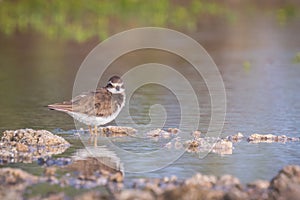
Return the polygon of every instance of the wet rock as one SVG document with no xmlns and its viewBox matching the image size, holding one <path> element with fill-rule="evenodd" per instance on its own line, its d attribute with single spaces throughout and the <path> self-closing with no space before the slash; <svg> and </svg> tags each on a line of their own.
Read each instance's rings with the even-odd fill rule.
<svg viewBox="0 0 300 200">
<path fill-rule="evenodd" d="M 246 199 L 248 198 L 248 194 L 244 189 L 240 182 L 237 178 L 230 175 L 224 175 L 219 178 L 212 176 L 203 175 L 198 173 L 185 181 L 185 186 L 188 186 L 188 188 L 198 188 L 202 191 L 197 193 L 195 192 L 194 196 L 190 197 L 184 197 L 180 196 L 176 198 L 184 198 L 189 199 L 187 198 L 199 199 L 203 198 L 208 199 Z M 209 195 L 204 197 L 203 196 L 203 195 Z M 193 194 L 193 191 L 189 191 L 192 192 Z"/>
<path fill-rule="evenodd" d="M 184 148 L 183 144 L 180 137 L 176 137 L 174 138 L 169 142 L 164 145 L 165 148 L 170 149 L 174 149 L 179 150 Z"/>
<path fill-rule="evenodd" d="M 201 131 L 197 130 L 198 131 L 194 131 L 192 134 L 193 137 L 195 138 L 199 138 L 201 135 Z"/>
<path fill-rule="evenodd" d="M 268 189 L 270 184 L 269 181 L 263 180 L 258 180 L 247 184 L 247 188 L 246 189 L 248 194 L 251 199 L 256 199 L 265 200 L 270 199 L 269 194 L 269 189 Z"/>
<path fill-rule="evenodd" d="M 112 184 L 111 188 L 114 189 L 123 187 L 121 183 L 122 183 L 124 178 L 124 174 L 120 165 L 117 161 L 111 158 L 107 157 L 76 157 L 76 159 L 69 165 L 63 168 L 69 172 L 73 172 L 68 176 L 64 176 L 64 180 L 61 185 L 69 185 L 76 188 L 88 188 L 86 189 L 94 188 L 98 186 L 103 186 L 108 184 L 110 185 Z"/>
<path fill-rule="evenodd" d="M 14 168 L 0 168 L 0 180 L 1 185 L 15 185 L 25 183 L 37 183 L 38 179 L 39 178 L 26 172 L 20 169 Z"/>
<path fill-rule="evenodd" d="M 177 134 L 181 131 L 177 128 L 168 128 L 168 132 L 173 134 Z"/>
<path fill-rule="evenodd" d="M 213 187 L 216 183 L 217 179 L 215 176 L 211 176 L 203 175 L 199 173 L 197 173 L 197 174 L 190 178 L 185 181 L 185 184 L 189 186 L 193 186 L 197 185 L 201 187 L 202 188 L 208 188 L 208 189 Z"/>
<path fill-rule="evenodd" d="M 247 192 L 244 191 L 238 188 L 234 187 L 230 189 L 228 189 L 230 190 L 226 192 L 223 198 L 223 199 L 228 200 L 241 200 L 245 199 L 245 200 L 250 198 Z"/>
<path fill-rule="evenodd" d="M 57 135 L 55 135 L 50 132 L 46 130 L 42 130 L 24 129 L 20 129 L 18 130 L 10 130 L 4 131 L 1 140 L 2 143 L 10 143 L 14 145 L 16 141 L 16 143 L 23 144 L 29 146 L 35 146 L 33 145 L 42 146 L 53 146 L 66 145 L 70 145 L 65 139 Z"/>
<path fill-rule="evenodd" d="M 110 177 L 110 181 L 121 183 L 119 182 L 123 182 L 124 178 L 123 174 L 120 172 L 116 172 L 116 173 L 111 175 Z"/>
<path fill-rule="evenodd" d="M 39 179 L 39 178 L 24 171 L 19 169 L 11 168 L 0 168 L 0 199 L 22 199 L 22 194 L 26 187 L 29 185 L 38 183 Z"/>
<path fill-rule="evenodd" d="M 56 167 L 47 167 L 46 169 L 45 167 L 44 174 L 44 175 L 48 177 L 52 177 L 55 176 L 57 169 Z"/>
<path fill-rule="evenodd" d="M 29 163 L 41 157 L 50 156 L 50 155 L 59 154 L 65 151 L 70 145 L 65 139 L 59 136 L 55 135 L 48 131 L 44 130 L 22 129 L 17 130 L 10 130 L 4 131 L 2 136 L 0 140 L 0 163 L 4 163 L 19 162 Z"/>
<path fill-rule="evenodd" d="M 21 143 L 16 143 L 16 150 L 19 152 L 28 152 L 29 151 L 29 147 Z"/>
<path fill-rule="evenodd" d="M 233 142 L 237 142 L 241 141 L 244 137 L 244 135 L 242 133 L 238 132 L 237 134 L 229 136 L 226 137 L 226 139 Z"/>
<path fill-rule="evenodd" d="M 300 166 L 292 165 L 290 165 L 285 167 L 279 172 L 277 176 L 276 176 L 271 180 L 270 185 L 271 192 L 270 194 L 272 198 L 277 199 L 287 199 L 294 200 L 299 199 L 300 195 Z"/>
<path fill-rule="evenodd" d="M 195 140 L 190 140 L 192 141 L 188 141 L 188 147 L 189 149 L 193 149 L 200 146 L 200 145 L 199 141 Z"/>
<path fill-rule="evenodd" d="M 293 142 L 300 141 L 300 139 L 299 138 L 291 137 L 287 137 L 286 135 L 282 135 L 278 136 L 271 134 L 253 134 L 249 136 L 247 140 L 251 143 L 266 143 L 279 142 L 284 143 L 289 142 Z"/>
<path fill-rule="evenodd" d="M 93 190 L 93 191 L 86 192 L 82 194 L 75 197 L 74 200 L 95 200 L 104 199 L 102 200 L 107 199 L 107 200 L 110 199 L 114 199 L 114 197 L 110 194 L 109 193 L 109 192 L 98 191 L 97 189 L 97 191 Z"/>
<path fill-rule="evenodd" d="M 232 142 L 226 139 L 222 139 L 216 138 L 218 139 L 210 138 L 199 138 L 195 139 L 186 141 L 184 145 L 187 149 L 188 152 L 193 152 L 197 153 L 202 152 L 211 152 L 223 155 L 224 154 L 232 154 L 233 146 Z"/>
<path fill-rule="evenodd" d="M 147 137 L 151 137 L 154 138 L 159 137 L 166 138 L 170 138 L 172 133 L 171 132 L 167 132 L 161 129 L 154 129 L 156 130 L 152 130 L 147 133 L 146 132 Z"/>
<path fill-rule="evenodd" d="M 233 153 L 233 146 L 231 141 L 227 140 L 221 140 L 217 142 L 213 148 L 212 151 L 214 153 L 222 155 L 229 155 Z"/>
<path fill-rule="evenodd" d="M 220 177 L 217 181 L 215 187 L 217 188 L 221 188 L 223 190 L 227 190 L 234 187 L 237 188 L 241 189 L 242 187 L 241 183 L 240 183 L 239 179 L 231 175 L 224 175 Z"/>
<path fill-rule="evenodd" d="M 168 190 L 166 191 L 161 195 L 160 195 L 158 199 L 163 200 L 173 199 L 190 200 L 197 200 L 201 199 L 208 200 L 219 200 L 223 199 L 224 193 L 223 191 L 217 190 L 213 190 L 205 189 L 195 185 L 191 186 L 183 185 L 185 186 L 178 187 L 172 190 Z"/>
<path fill-rule="evenodd" d="M 137 132 L 136 129 L 129 127 L 113 126 L 108 126 L 106 127 L 100 127 L 102 137 L 103 136 L 112 137 L 120 137 L 133 135 Z"/>
<path fill-rule="evenodd" d="M 94 166 L 98 162 L 92 158 L 87 162 L 77 162 L 76 165 L 90 169 L 93 173 L 87 180 L 87 176 L 82 179 L 76 177 L 78 173 L 65 175 L 59 178 L 56 178 L 57 182 L 50 181 L 49 186 L 54 184 L 62 187 L 71 186 L 75 188 L 88 188 L 97 187 L 97 189 L 88 191 L 82 190 L 81 194 L 70 197 L 68 193 L 60 192 L 65 190 L 59 190 L 57 194 L 52 193 L 42 194 L 38 194 L 30 199 L 99 199 L 158 199 L 162 200 L 173 199 L 205 199 L 209 200 L 228 199 L 234 200 L 245 199 L 299 199 L 300 183 L 300 166 L 287 166 L 280 171 L 277 176 L 273 178 L 271 182 L 260 180 L 248 184 L 244 187 L 236 177 L 229 175 L 224 175 L 220 177 L 197 174 L 190 178 L 183 181 L 178 180 L 176 176 L 151 179 L 138 179 L 131 189 L 123 189 L 122 184 L 116 183 L 122 174 L 118 172 L 113 175 L 108 169 L 104 169 L 104 173 Z M 19 169 L 7 168 L 0 168 L 0 199 L 24 199 L 24 191 L 29 185 L 49 182 L 49 177 L 56 177 L 56 167 L 49 167 L 45 169 L 44 175 L 47 177 L 38 177 L 30 174 Z M 56 186 L 54 186 L 51 191 L 56 190 Z M 102 182 L 104 180 L 109 182 Z"/>
<path fill-rule="evenodd" d="M 70 158 L 57 158 L 48 157 L 44 158 L 38 158 L 37 163 L 39 165 L 48 167 L 53 166 L 57 166 L 61 167 L 63 166 L 70 165 L 72 163 L 72 159 Z"/>
<path fill-rule="evenodd" d="M 218 140 L 215 144 L 213 148 L 213 152 L 215 153 L 222 154 L 232 154 L 233 145 L 232 142 L 226 139 L 220 139 L 222 140 Z"/>
<path fill-rule="evenodd" d="M 80 174 L 88 179 L 89 176 L 93 176 L 97 173 L 101 174 L 105 176 L 111 176 L 112 174 L 121 173 L 121 175 L 123 175 L 121 171 L 120 172 L 117 168 L 111 167 L 110 168 L 111 165 L 109 159 L 98 157 L 100 158 L 94 157 L 87 157 L 81 160 L 76 160 L 71 164 L 68 167 L 67 165 L 67 169 L 79 172 Z"/>
<path fill-rule="evenodd" d="M 264 190 L 268 189 L 268 188 L 270 185 L 269 181 L 263 180 L 257 180 L 255 181 L 247 184 L 248 189 L 249 188 L 260 189 Z"/>
<path fill-rule="evenodd" d="M 157 199 L 154 194 L 150 191 L 131 190 L 123 190 L 117 197 L 117 199 L 122 200 L 138 200 L 136 199 L 143 200 L 153 200 Z"/>
</svg>

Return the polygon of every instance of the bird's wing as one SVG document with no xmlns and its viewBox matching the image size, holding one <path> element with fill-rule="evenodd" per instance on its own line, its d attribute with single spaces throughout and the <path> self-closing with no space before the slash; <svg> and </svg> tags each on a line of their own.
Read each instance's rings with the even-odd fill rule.
<svg viewBox="0 0 300 200">
<path fill-rule="evenodd" d="M 76 112 L 85 114 L 90 115 L 94 115 L 104 117 L 106 117 L 112 114 L 117 108 L 117 107 L 113 102 L 112 95 L 107 89 L 103 88 L 100 88 L 95 91 L 91 92 L 81 95 L 77 96 L 70 101 L 51 105 L 47 106 L 51 109 L 52 109 L 65 112 Z"/>
<path fill-rule="evenodd" d="M 117 105 L 115 103 L 113 99 L 112 93 L 108 91 L 108 90 L 104 88 L 99 88 L 101 89 L 97 89 L 94 95 L 94 99 L 95 99 L 94 103 L 95 111 L 96 116 L 105 117 L 109 116 L 117 109 Z"/>
</svg>

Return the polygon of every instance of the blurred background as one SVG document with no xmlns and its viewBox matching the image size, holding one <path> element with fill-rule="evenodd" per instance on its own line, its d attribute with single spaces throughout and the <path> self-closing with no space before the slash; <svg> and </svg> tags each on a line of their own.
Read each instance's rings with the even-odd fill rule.
<svg viewBox="0 0 300 200">
<path fill-rule="evenodd" d="M 205 48 L 218 66 L 224 80 L 227 96 L 227 114 L 223 132 L 224 136 L 242 132 L 247 136 L 255 132 L 300 137 L 300 97 L 299 93 L 300 83 L 300 2 L 296 0 L 274 0 L 270 1 L 248 0 L 189 0 L 185 1 L 173 0 L 154 0 L 150 1 L 130 0 L 80 0 L 72 1 L 53 0 L 49 1 L 31 0 L 0 0 L 0 130 L 23 128 L 38 128 L 52 130 L 59 128 L 65 130 L 74 129 L 73 119 L 64 114 L 48 111 L 44 106 L 52 103 L 71 99 L 73 84 L 78 68 L 90 51 L 99 43 L 112 35 L 132 28 L 154 26 L 170 28 L 184 33 L 196 40 Z M 300 164 L 297 156 L 300 149 L 293 144 L 287 145 L 250 147 L 245 144 L 244 148 L 236 148 L 235 156 L 218 158 L 220 163 L 215 165 L 214 157 L 205 160 L 207 168 L 198 166 L 198 160 L 185 159 L 181 167 L 190 162 L 194 168 L 180 169 L 183 174 L 190 170 L 198 171 L 221 174 L 230 172 L 247 181 L 257 178 L 270 178 L 285 164 Z M 130 65 L 132 60 L 147 61 L 147 54 L 142 55 L 137 53 L 115 62 L 120 65 Z M 153 56 L 163 56 L 158 51 Z M 243 165 L 247 172 L 241 169 Z M 261 170 L 255 170 L 258 165 Z"/>
<path fill-rule="evenodd" d="M 148 1 L 130 0 L 119 0 L 115 1 L 103 0 L 78 0 L 73 2 L 57 0 L 46 1 L 32 0 L 0 0 L 0 7 L 0 98 L 0 130 L 24 127 L 46 128 L 50 129 L 63 126 L 68 129 L 73 127 L 72 119 L 54 117 L 53 113 L 45 112 L 43 106 L 53 102 L 65 100 L 70 98 L 74 79 L 78 68 L 89 52 L 99 43 L 113 34 L 132 28 L 148 26 L 156 26 L 170 28 L 183 32 L 199 42 L 208 52 L 219 67 L 225 81 L 225 85 L 228 90 L 245 82 L 245 87 L 240 89 L 246 89 L 247 82 L 241 77 L 246 74 L 248 78 L 253 71 L 253 77 L 249 79 L 250 84 L 255 84 L 254 76 L 266 76 L 265 71 L 270 70 L 264 65 L 273 64 L 280 61 L 293 65 L 300 62 L 300 38 L 299 1 L 293 0 L 285 1 L 281 0 L 267 1 L 240 0 L 218 1 L 192 0 L 185 1 L 171 0 Z M 257 66 L 261 71 L 255 70 Z"/>
</svg>

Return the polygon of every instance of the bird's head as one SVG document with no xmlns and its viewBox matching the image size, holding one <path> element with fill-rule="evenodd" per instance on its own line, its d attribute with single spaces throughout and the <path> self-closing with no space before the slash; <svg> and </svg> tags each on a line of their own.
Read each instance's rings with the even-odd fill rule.
<svg viewBox="0 0 300 200">
<path fill-rule="evenodd" d="M 112 94 L 116 94 L 123 93 L 125 90 L 123 80 L 118 76 L 114 76 L 110 78 L 106 86 L 106 89 L 112 93 Z"/>
</svg>

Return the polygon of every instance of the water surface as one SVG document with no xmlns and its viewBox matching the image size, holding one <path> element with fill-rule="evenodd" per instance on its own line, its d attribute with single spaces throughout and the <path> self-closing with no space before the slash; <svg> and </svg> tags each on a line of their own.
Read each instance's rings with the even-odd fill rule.
<svg viewBox="0 0 300 200">
<path fill-rule="evenodd" d="M 227 97 L 227 112 L 222 137 L 240 132 L 247 136 L 253 133 L 280 135 L 284 134 L 291 137 L 300 137 L 300 97 L 299 93 L 300 83 L 300 65 L 292 61 L 296 53 L 300 51 L 300 26 L 299 21 L 293 21 L 283 27 L 271 19 L 266 18 L 228 27 L 221 24 L 192 32 L 190 35 L 204 46 L 218 66 L 224 80 Z M 1 35 L 0 40 L 1 46 L 6 48 L 0 48 L 1 71 L 0 76 L 0 130 L 24 128 L 46 129 L 57 132 L 58 129 L 71 130 L 75 128 L 73 120 L 65 114 L 47 110 L 44 106 L 54 102 L 59 102 L 71 98 L 73 84 L 77 70 L 87 54 L 98 42 L 92 40 L 83 44 L 48 40 L 35 33 L 14 35 L 9 37 Z M 180 178 L 187 178 L 197 172 L 216 175 L 229 174 L 235 175 L 244 182 L 250 182 L 257 179 L 270 179 L 284 166 L 288 164 L 300 164 L 299 154 L 300 148 L 299 143 L 293 143 L 251 144 L 244 141 L 234 144 L 233 155 L 208 154 L 205 158 L 200 159 L 197 154 L 185 153 L 173 163 L 167 167 L 151 173 L 127 173 L 126 178 L 170 176 L 174 174 Z M 113 63 L 110 71 L 99 81 L 104 85 L 110 73 L 121 73 L 138 63 L 143 63 L 149 60 L 163 60 L 181 69 L 185 75 L 197 88 L 197 93 L 201 98 L 201 113 L 200 130 L 206 132 L 210 118 L 209 97 L 203 80 L 196 79 L 190 66 L 182 60 L 163 52 L 135 52 L 121 58 Z M 136 123 L 147 124 L 149 120 L 149 106 L 155 104 L 162 104 L 169 113 L 166 127 L 176 127 L 181 118 L 176 97 L 166 89 L 153 85 L 149 85 L 139 89 L 131 100 L 131 117 Z M 132 152 L 141 152 L 160 148 L 162 144 L 149 140 L 142 140 L 120 139 L 115 142 L 123 148 Z M 75 144 L 72 148 L 60 156 L 70 156 L 83 147 L 74 135 L 66 138 Z M 120 159 L 130 159 L 140 168 L 152 158 L 146 157 L 140 162 L 129 156 L 125 156 Z M 125 125 L 131 126 L 126 117 L 118 120 Z M 29 171 L 32 164 L 18 164 Z M 184 95 L 185 88 L 181 88 Z"/>
</svg>

